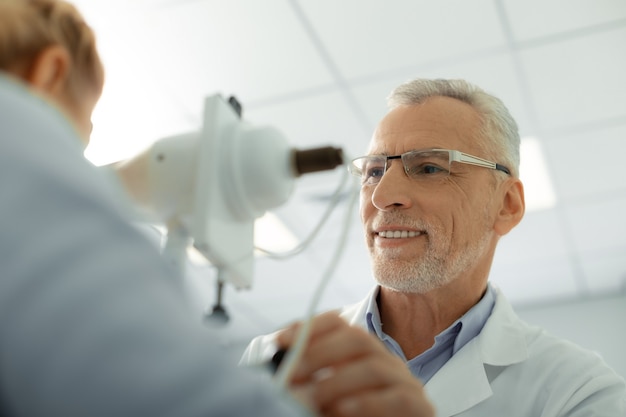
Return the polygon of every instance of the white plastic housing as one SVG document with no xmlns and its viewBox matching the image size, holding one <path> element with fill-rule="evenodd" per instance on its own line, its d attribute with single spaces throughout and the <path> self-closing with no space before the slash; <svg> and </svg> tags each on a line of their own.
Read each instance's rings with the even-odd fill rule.
<svg viewBox="0 0 626 417">
<path fill-rule="evenodd" d="M 277 130 L 270 128 L 254 128 L 240 119 L 231 107 L 219 96 L 210 96 L 205 102 L 204 125 L 198 145 L 195 190 L 192 208 L 192 218 L 189 227 L 196 248 L 220 269 L 225 279 L 241 289 L 252 285 L 254 245 L 253 241 L 254 221 L 268 210 L 286 202 L 294 187 L 295 177 L 291 165 L 291 151 L 286 140 Z"/>
<path fill-rule="evenodd" d="M 119 165 L 118 170 L 127 187 L 146 211 L 149 220 L 165 224 L 169 232 L 176 231 L 176 235 L 185 234 L 192 238 L 194 246 L 213 264 L 220 269 L 220 277 L 239 288 L 250 287 L 253 279 L 254 221 L 270 209 L 285 203 L 293 190 L 296 176 L 292 167 L 292 152 L 283 136 L 275 129 L 266 127 L 256 128 L 241 120 L 233 108 L 218 95 L 207 97 L 205 104 L 203 129 L 199 132 L 169 137 L 156 142 L 148 151 Z M 173 248 L 172 252 L 178 255 L 183 248 Z M 184 265 L 184 258 L 177 261 Z"/>
</svg>

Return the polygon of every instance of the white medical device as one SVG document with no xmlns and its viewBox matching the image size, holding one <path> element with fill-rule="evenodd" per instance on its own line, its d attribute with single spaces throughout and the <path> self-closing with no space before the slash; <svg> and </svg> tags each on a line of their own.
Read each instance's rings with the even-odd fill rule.
<svg viewBox="0 0 626 417">
<path fill-rule="evenodd" d="M 121 170 L 127 172 L 132 179 L 130 187 L 141 205 L 148 210 L 152 220 L 163 224 L 168 231 L 163 253 L 180 269 L 181 278 L 184 274 L 188 248 L 191 244 L 218 269 L 218 281 L 222 284 L 228 282 L 239 288 L 248 288 L 252 285 L 254 260 L 254 221 L 268 210 L 279 206 L 287 201 L 294 187 L 295 178 L 305 173 L 332 169 L 344 162 L 341 148 L 326 147 L 307 150 L 292 149 L 283 135 L 276 129 L 269 127 L 255 127 L 241 119 L 241 107 L 232 97 L 228 103 L 218 94 L 205 99 L 203 126 L 199 132 L 168 137 L 158 141 L 141 155 L 121 164 Z"/>
</svg>

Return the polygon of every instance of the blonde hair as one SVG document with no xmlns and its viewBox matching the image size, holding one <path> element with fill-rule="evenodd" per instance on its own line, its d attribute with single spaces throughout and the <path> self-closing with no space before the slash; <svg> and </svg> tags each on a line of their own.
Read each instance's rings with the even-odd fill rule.
<svg viewBox="0 0 626 417">
<path fill-rule="evenodd" d="M 26 80 L 39 54 L 48 47 L 56 45 L 62 46 L 67 50 L 72 61 L 68 82 L 71 89 L 86 87 L 101 88 L 104 81 L 104 73 L 102 64 L 96 48 L 96 42 L 94 33 L 74 6 L 62 0 L 0 0 L 0 69 Z"/>
</svg>

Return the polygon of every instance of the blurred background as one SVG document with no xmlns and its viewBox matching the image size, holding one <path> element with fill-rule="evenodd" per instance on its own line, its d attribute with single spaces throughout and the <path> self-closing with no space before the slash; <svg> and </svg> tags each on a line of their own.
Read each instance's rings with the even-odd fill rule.
<svg viewBox="0 0 626 417">
<path fill-rule="evenodd" d="M 465 78 L 502 99 L 518 122 L 523 140 L 522 173 L 528 200 L 528 211 L 520 226 L 500 241 L 490 280 L 503 289 L 521 317 L 597 352 L 622 375 L 626 374 L 626 176 L 624 170 L 626 150 L 626 0 L 341 0 L 74 0 L 96 31 L 107 74 L 106 89 L 95 113 L 92 143 L 85 154 L 96 166 L 128 158 L 165 136 L 199 130 L 202 126 L 203 99 L 215 93 L 236 96 L 243 106 L 243 118 L 256 125 L 271 125 L 281 130 L 296 149 L 328 145 L 342 147 L 351 158 L 364 154 L 373 129 L 386 110 L 385 99 L 394 86 L 414 77 Z M 302 254 L 280 262 L 260 256 L 256 262 L 253 289 L 243 292 L 228 287 L 224 301 L 232 320 L 222 330 L 223 340 L 237 358 L 253 335 L 270 332 L 302 316 L 335 250 L 348 207 L 344 198 L 315 242 Z M 259 228 L 258 245 L 283 249 L 305 238 L 320 219 L 343 173 L 339 170 L 301 177 L 289 201 L 271 213 L 281 226 L 269 226 L 269 237 Z M 317 309 L 324 310 L 361 300 L 373 284 L 356 209 L 351 216 L 348 244 Z M 188 280 L 200 310 L 214 303 L 215 274 L 210 264 L 190 263 Z"/>
</svg>

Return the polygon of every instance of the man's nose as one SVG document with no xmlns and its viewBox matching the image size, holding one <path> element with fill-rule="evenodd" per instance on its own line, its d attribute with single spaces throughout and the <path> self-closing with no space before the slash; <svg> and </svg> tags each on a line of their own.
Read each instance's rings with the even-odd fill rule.
<svg viewBox="0 0 626 417">
<path fill-rule="evenodd" d="M 372 194 L 372 204 L 379 210 L 387 210 L 401 208 L 407 208 L 412 206 L 412 191 L 414 185 L 411 180 L 406 174 L 401 160 L 389 160 L 387 169 L 384 174 L 376 186 Z"/>
</svg>

